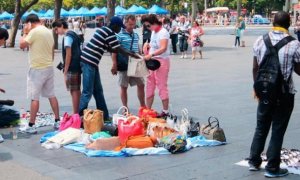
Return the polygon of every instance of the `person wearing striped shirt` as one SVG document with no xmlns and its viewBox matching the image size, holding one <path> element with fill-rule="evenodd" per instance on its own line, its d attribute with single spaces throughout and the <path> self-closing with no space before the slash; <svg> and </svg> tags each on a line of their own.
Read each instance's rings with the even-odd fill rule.
<svg viewBox="0 0 300 180">
<path fill-rule="evenodd" d="M 128 107 L 128 103 L 127 93 L 128 85 L 133 86 L 137 85 L 137 92 L 141 107 L 145 107 L 145 91 L 144 78 L 132 77 L 128 77 L 127 73 L 128 65 L 128 57 L 126 57 L 119 53 L 113 53 L 112 56 L 113 64 L 112 69 L 111 71 L 113 75 L 117 75 L 118 73 L 119 81 L 119 85 L 121 88 L 121 99 L 123 106 Z M 139 38 L 138 34 L 133 31 L 135 27 L 136 23 L 136 19 L 134 15 L 128 15 L 125 19 L 125 24 L 126 28 L 121 30 L 117 37 L 122 47 L 123 47 L 128 50 L 132 51 L 136 53 L 140 53 L 139 44 Z"/>
<path fill-rule="evenodd" d="M 119 17 L 113 17 L 110 22 L 110 24 L 108 27 L 104 26 L 96 30 L 92 38 L 88 43 L 83 49 L 82 52 L 80 65 L 81 65 L 83 84 L 83 88 L 82 93 L 80 98 L 79 113 L 82 117 L 84 109 L 87 109 L 89 102 L 93 94 L 96 102 L 97 109 L 103 111 L 105 120 L 109 119 L 109 115 L 104 96 L 98 68 L 98 65 L 105 51 L 114 52 L 119 52 L 127 56 L 129 55 L 137 58 L 133 53 L 122 48 L 119 43 L 115 34 L 119 32 L 124 25 L 122 21 Z"/>
</svg>

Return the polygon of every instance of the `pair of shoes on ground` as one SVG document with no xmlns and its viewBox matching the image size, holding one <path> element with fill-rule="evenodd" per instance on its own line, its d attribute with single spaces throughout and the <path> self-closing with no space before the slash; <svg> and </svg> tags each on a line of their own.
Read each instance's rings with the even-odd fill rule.
<svg viewBox="0 0 300 180">
<path fill-rule="evenodd" d="M 24 133 L 33 134 L 37 134 L 37 127 L 36 129 L 35 125 L 31 127 L 28 125 L 25 126 L 20 128 L 19 127 L 19 132 Z M 60 121 L 58 121 L 54 123 L 53 128 L 56 130 L 58 130 L 60 125 Z"/>
<path fill-rule="evenodd" d="M 275 178 L 287 176 L 289 173 L 287 169 L 283 169 L 279 168 L 278 170 L 274 171 L 266 170 L 266 172 L 264 174 L 265 177 L 270 178 Z M 261 169 L 260 166 L 256 166 L 251 164 L 249 164 L 249 171 L 259 171 Z"/>
<path fill-rule="evenodd" d="M 187 58 L 187 57 L 186 53 L 185 55 L 183 55 L 179 58 L 183 59 Z"/>
</svg>

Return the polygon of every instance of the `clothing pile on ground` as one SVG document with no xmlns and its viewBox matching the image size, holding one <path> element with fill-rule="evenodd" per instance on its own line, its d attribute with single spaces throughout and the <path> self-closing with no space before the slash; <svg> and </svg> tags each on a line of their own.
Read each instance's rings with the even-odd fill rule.
<svg viewBox="0 0 300 180">
<path fill-rule="evenodd" d="M 35 126 L 37 128 L 47 126 L 53 126 L 55 122 L 54 120 L 55 118 L 54 119 L 54 114 L 52 113 L 44 113 L 38 112 L 36 117 Z M 20 124 L 21 126 L 26 125 L 27 125 L 30 119 L 30 112 L 29 111 L 25 112 L 25 113 L 20 116 L 22 116 Z"/>
<path fill-rule="evenodd" d="M 170 115 L 159 118 L 157 111 L 143 107 L 139 109 L 138 116 L 130 114 L 126 107 L 121 107 L 116 114 L 114 114 L 111 123 L 104 123 L 103 118 L 103 112 L 99 110 L 84 110 L 83 123 L 84 129 L 80 129 L 81 125 L 81 121 L 79 116 L 75 114 L 70 116 L 65 114 L 60 126 L 59 131 L 47 133 L 41 139 L 42 146 L 48 149 L 56 149 L 61 147 L 83 153 L 90 157 L 101 157 L 105 156 L 112 157 L 124 157 L 136 155 L 173 154 L 181 153 L 195 147 L 204 146 L 216 146 L 226 144 L 226 140 L 224 132 L 219 126 L 218 118 L 209 117 L 208 124 L 200 126 L 200 123 L 193 121 L 189 116 L 187 109 L 182 110 L 182 114 L 180 118 L 176 116 Z"/>
<path fill-rule="evenodd" d="M 285 168 L 288 169 L 289 173 L 297 174 L 300 175 L 300 150 L 296 149 L 287 149 L 283 148 L 281 151 L 281 168 Z M 266 166 L 267 162 L 267 158 L 266 153 L 262 153 L 261 157 L 263 161 L 261 167 L 263 168 Z M 244 166 L 248 167 L 248 159 L 246 159 L 235 164 L 238 164 L 236 165 Z"/>
</svg>

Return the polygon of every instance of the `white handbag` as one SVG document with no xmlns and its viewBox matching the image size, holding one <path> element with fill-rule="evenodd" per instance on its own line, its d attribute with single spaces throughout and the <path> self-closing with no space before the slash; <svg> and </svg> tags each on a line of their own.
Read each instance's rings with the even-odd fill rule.
<svg viewBox="0 0 300 180">
<path fill-rule="evenodd" d="M 118 125 L 118 121 L 121 120 L 127 121 L 128 113 L 129 112 L 127 107 L 123 106 L 121 107 L 120 107 L 116 114 L 113 114 L 113 116 L 112 121 L 114 125 Z M 121 110 L 125 110 L 125 114 L 123 114 L 122 115 Z"/>
<path fill-rule="evenodd" d="M 149 75 L 149 71 L 144 60 L 143 59 L 139 59 L 129 58 L 128 62 L 128 66 L 127 75 L 130 77 L 145 77 Z"/>
</svg>

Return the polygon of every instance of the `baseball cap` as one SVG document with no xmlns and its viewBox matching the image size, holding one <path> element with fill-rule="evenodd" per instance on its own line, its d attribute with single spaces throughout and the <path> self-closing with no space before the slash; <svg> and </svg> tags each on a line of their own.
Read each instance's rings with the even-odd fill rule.
<svg viewBox="0 0 300 180">
<path fill-rule="evenodd" d="M 125 24 L 124 26 L 122 19 L 116 16 L 115 16 L 111 18 L 110 25 L 117 25 L 123 28 L 125 28 Z"/>
</svg>

